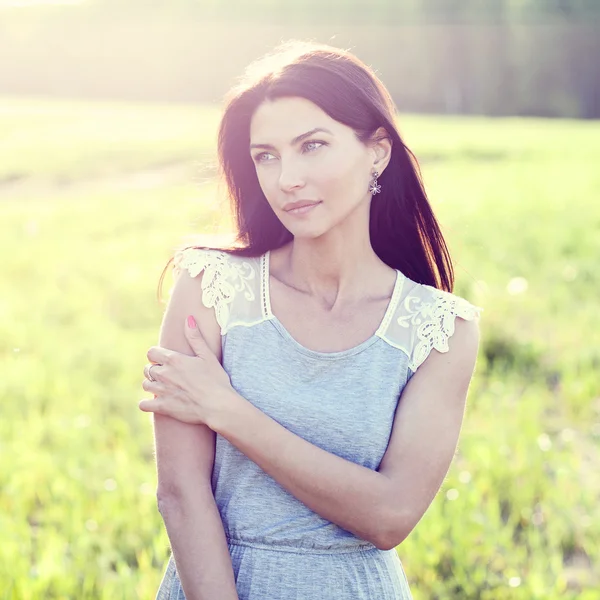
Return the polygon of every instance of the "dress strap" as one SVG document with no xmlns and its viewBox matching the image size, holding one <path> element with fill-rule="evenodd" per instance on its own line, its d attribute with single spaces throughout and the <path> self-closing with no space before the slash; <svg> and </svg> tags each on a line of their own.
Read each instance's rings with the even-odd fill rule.
<svg viewBox="0 0 600 600">
<path fill-rule="evenodd" d="M 261 302 L 262 314 L 265 320 L 273 318 L 271 307 L 270 294 L 270 250 L 263 254 L 260 258 L 261 283 L 260 287 L 261 291 Z"/>
</svg>

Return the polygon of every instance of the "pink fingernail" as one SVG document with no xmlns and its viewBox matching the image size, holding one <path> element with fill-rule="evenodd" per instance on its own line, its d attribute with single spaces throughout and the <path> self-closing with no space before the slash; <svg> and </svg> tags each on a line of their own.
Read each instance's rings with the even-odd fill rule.
<svg viewBox="0 0 600 600">
<path fill-rule="evenodd" d="M 192 328 L 196 328 L 196 322 L 193 316 L 191 315 L 190 314 L 187 318 L 187 321 L 188 327 Z"/>
</svg>

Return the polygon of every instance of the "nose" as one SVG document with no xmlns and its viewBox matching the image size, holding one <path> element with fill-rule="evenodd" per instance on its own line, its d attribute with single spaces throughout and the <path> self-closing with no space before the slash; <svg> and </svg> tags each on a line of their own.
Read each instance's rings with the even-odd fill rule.
<svg viewBox="0 0 600 600">
<path fill-rule="evenodd" d="M 293 164 L 290 160 L 285 163 L 281 162 L 281 169 L 279 177 L 279 185 L 281 190 L 285 192 L 289 192 L 296 189 L 302 188 L 305 184 L 305 178 L 298 164 Z"/>
</svg>

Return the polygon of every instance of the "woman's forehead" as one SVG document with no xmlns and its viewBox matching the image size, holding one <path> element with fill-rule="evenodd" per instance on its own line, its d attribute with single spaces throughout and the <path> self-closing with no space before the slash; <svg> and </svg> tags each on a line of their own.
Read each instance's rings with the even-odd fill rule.
<svg viewBox="0 0 600 600">
<path fill-rule="evenodd" d="M 295 138 L 313 130 L 319 129 L 321 133 L 328 133 L 332 135 L 338 135 L 345 126 L 333 119 L 317 105 L 310 101 L 303 98 L 291 97 L 265 101 L 257 108 L 252 117 L 250 125 L 250 136 L 252 144 L 273 144 L 277 143 L 288 144 L 292 143 Z"/>
</svg>

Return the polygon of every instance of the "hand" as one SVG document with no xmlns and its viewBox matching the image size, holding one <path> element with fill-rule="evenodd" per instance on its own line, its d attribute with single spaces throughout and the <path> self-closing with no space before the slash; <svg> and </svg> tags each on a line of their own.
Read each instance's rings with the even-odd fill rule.
<svg viewBox="0 0 600 600">
<path fill-rule="evenodd" d="M 162 414 L 187 423 L 210 425 L 214 416 L 226 409 L 236 396 L 235 390 L 231 387 L 230 379 L 217 358 L 206 343 L 193 317 L 189 316 L 186 322 L 185 334 L 196 356 L 192 356 L 155 346 L 148 349 L 147 358 L 152 362 L 144 367 L 145 380 L 142 385 L 143 389 L 154 394 L 154 398 L 140 400 L 139 407 L 142 411 Z"/>
</svg>

